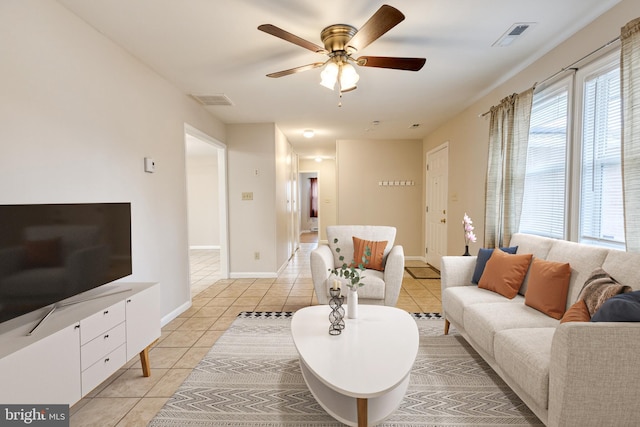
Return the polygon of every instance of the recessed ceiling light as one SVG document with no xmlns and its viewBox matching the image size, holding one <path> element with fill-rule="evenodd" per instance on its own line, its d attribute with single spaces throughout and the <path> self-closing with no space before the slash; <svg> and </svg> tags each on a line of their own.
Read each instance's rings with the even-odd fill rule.
<svg viewBox="0 0 640 427">
<path fill-rule="evenodd" d="M 303 131 L 303 136 L 307 138 L 312 138 L 314 135 L 314 131 L 309 129 Z"/>
</svg>

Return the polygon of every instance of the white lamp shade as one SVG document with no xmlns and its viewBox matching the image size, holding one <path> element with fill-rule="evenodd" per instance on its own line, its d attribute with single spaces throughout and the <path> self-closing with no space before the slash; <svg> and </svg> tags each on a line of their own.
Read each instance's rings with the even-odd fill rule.
<svg viewBox="0 0 640 427">
<path fill-rule="evenodd" d="M 320 84 L 328 89 L 333 90 L 336 82 L 339 70 L 338 65 L 334 62 L 329 62 L 321 73 L 321 80 Z"/>
<path fill-rule="evenodd" d="M 359 76 L 354 68 L 350 63 L 346 63 L 342 65 L 341 69 L 340 86 L 342 91 L 347 91 L 355 88 L 357 83 L 359 79 Z"/>
</svg>

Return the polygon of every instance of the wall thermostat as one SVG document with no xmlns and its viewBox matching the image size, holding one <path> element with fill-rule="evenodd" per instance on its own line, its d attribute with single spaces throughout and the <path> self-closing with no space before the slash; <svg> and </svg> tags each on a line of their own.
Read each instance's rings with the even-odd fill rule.
<svg viewBox="0 0 640 427">
<path fill-rule="evenodd" d="M 155 171 L 155 163 L 153 159 L 151 158 L 145 157 L 144 160 L 144 168 L 145 172 L 150 173 L 154 173 Z"/>
</svg>

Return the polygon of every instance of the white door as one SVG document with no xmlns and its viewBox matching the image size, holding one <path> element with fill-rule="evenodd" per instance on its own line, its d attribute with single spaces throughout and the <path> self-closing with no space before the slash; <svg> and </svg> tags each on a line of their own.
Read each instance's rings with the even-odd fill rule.
<svg viewBox="0 0 640 427">
<path fill-rule="evenodd" d="M 425 238 L 426 246 L 426 262 L 439 270 L 441 267 L 441 257 L 447 253 L 447 205 L 448 183 L 448 142 L 433 150 L 428 152 L 426 156 L 427 171 L 425 188 L 427 192 L 426 197 L 427 202 L 426 211 L 426 224 L 425 228 L 426 234 Z"/>
</svg>

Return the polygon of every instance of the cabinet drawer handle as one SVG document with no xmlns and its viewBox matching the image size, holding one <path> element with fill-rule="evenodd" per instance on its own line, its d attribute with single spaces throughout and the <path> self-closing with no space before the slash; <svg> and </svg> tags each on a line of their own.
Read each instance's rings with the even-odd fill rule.
<svg viewBox="0 0 640 427">
<path fill-rule="evenodd" d="M 131 299 L 127 299 L 127 303 L 130 303 L 132 300 Z"/>
<path fill-rule="evenodd" d="M 109 312 L 110 311 L 106 310 L 102 313 L 105 315 L 109 313 Z"/>
<path fill-rule="evenodd" d="M 104 339 L 108 339 L 109 337 L 109 336 L 107 333 L 105 336 L 104 334 Z"/>
<path fill-rule="evenodd" d="M 105 359 L 105 363 L 107 363 L 111 360 L 108 358 L 107 358 Z"/>
</svg>

